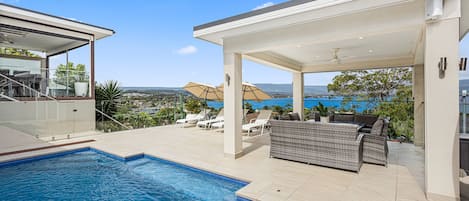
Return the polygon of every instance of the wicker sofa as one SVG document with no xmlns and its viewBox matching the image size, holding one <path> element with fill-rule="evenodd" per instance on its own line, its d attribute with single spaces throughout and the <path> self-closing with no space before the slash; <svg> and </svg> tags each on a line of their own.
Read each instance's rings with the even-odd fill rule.
<svg viewBox="0 0 469 201">
<path fill-rule="evenodd" d="M 347 170 L 359 172 L 363 161 L 362 157 L 363 141 L 363 134 L 358 134 L 358 126 L 351 124 L 332 124 L 316 122 L 286 121 L 280 120 L 271 120 L 271 125 L 272 129 L 271 136 L 271 148 L 270 153 L 271 157 L 296 161 Z"/>
</svg>

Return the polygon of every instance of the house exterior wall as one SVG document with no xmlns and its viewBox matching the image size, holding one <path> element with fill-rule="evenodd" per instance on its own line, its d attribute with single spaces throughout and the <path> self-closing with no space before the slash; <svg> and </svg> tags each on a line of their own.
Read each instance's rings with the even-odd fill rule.
<svg viewBox="0 0 469 201">
<path fill-rule="evenodd" d="M 65 135 L 83 132 L 94 131 L 95 129 L 95 100 L 71 100 L 69 101 L 37 101 L 15 102 L 0 102 L 0 114 L 8 114 L 6 115 L 0 115 L 0 127 L 8 127 L 39 138 L 48 139 L 52 139 L 53 136 Z"/>
</svg>

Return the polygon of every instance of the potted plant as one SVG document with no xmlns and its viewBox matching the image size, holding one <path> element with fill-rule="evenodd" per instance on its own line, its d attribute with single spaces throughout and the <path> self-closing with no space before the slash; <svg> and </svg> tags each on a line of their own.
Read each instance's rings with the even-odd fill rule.
<svg viewBox="0 0 469 201">
<path fill-rule="evenodd" d="M 88 87 L 89 89 L 88 82 L 88 77 L 85 70 L 80 72 L 77 72 L 76 79 L 75 83 L 74 84 L 75 96 L 85 97 L 88 93 Z"/>
<path fill-rule="evenodd" d="M 320 117 L 320 122 L 325 123 L 329 123 L 329 112 L 328 107 L 325 107 L 320 101 L 317 106 L 314 107 L 314 111 L 315 109 L 318 113 L 319 111 Z"/>
</svg>

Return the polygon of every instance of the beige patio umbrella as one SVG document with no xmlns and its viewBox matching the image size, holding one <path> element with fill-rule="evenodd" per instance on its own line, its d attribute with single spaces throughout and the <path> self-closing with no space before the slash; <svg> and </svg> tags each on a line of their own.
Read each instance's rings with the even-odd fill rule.
<svg viewBox="0 0 469 201">
<path fill-rule="evenodd" d="M 207 100 L 214 100 L 219 101 L 223 100 L 223 93 L 219 89 L 214 86 L 202 83 L 192 82 L 190 82 L 184 86 L 183 89 L 194 95 L 195 97 L 199 98 L 204 99 L 205 104 Z M 205 108 L 204 106 L 204 113 L 206 113 Z"/>
<path fill-rule="evenodd" d="M 257 102 L 268 99 L 272 99 L 272 97 L 262 90 L 256 86 L 250 83 L 244 82 L 242 83 L 243 101 L 243 110 L 245 109 L 245 105 L 244 101 L 246 100 L 250 100 L 259 101 Z M 223 92 L 224 88 L 223 84 L 222 84 L 216 88 L 220 89 L 218 90 Z M 245 121 L 246 117 L 243 115 L 243 121 Z M 245 114 L 247 113 L 242 112 Z"/>
<path fill-rule="evenodd" d="M 206 84 L 194 82 L 190 82 L 184 86 L 183 89 L 194 95 L 195 97 L 204 99 L 205 100 L 214 100 L 218 101 L 223 100 L 223 92 L 214 86 Z"/>
<path fill-rule="evenodd" d="M 242 84 L 243 100 L 249 100 L 260 101 L 268 99 L 272 99 L 272 97 L 262 90 L 256 86 L 250 83 L 244 82 Z M 219 91 L 223 92 L 224 88 L 223 84 L 217 87 L 219 90 Z"/>
</svg>

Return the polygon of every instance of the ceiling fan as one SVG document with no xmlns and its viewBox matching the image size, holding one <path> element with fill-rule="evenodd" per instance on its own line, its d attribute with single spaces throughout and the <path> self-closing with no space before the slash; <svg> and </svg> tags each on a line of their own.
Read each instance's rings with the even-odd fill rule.
<svg viewBox="0 0 469 201">
<path fill-rule="evenodd" d="M 348 58 L 348 56 L 340 56 L 339 54 L 340 48 L 334 48 L 330 51 L 332 52 L 332 57 L 329 59 L 320 60 L 316 60 L 316 61 L 323 62 L 327 62 L 337 64 L 341 64 L 343 59 Z M 315 57 L 318 58 L 320 57 Z"/>
<path fill-rule="evenodd" d="M 3 44 L 10 44 L 10 45 L 14 44 L 13 40 L 9 39 L 6 34 L 2 33 L 0 33 L 0 43 Z"/>
<path fill-rule="evenodd" d="M 341 62 L 341 57 L 340 59 L 338 53 L 340 49 L 341 48 L 336 48 L 332 49 L 332 59 L 329 61 L 332 63 L 340 64 Z"/>
</svg>

